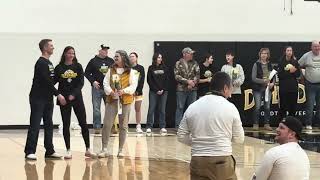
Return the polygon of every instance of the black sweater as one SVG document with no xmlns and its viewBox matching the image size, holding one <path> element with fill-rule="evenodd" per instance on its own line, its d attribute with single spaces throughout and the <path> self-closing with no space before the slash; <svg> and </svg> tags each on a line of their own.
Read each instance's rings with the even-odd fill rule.
<svg viewBox="0 0 320 180">
<path fill-rule="evenodd" d="M 75 96 L 76 100 L 78 98 L 82 98 L 82 95 L 81 90 L 84 84 L 84 75 L 82 66 L 78 63 L 76 63 L 69 65 L 61 64 L 57 65 L 55 69 L 56 78 L 56 82 L 60 83 L 59 84 L 58 89 L 59 93 L 63 95 L 67 101 L 68 103 L 68 96 L 71 95 Z M 59 104 L 59 101 L 56 102 Z"/>
<path fill-rule="evenodd" d="M 86 67 L 85 72 L 85 76 L 89 81 L 91 84 L 91 86 L 93 82 L 96 81 L 100 83 L 100 86 L 103 90 L 103 80 L 108 70 L 114 62 L 112 58 L 107 57 L 103 59 L 98 56 L 96 56 L 92 59 L 91 59 Z"/>
<path fill-rule="evenodd" d="M 283 92 L 297 92 L 298 90 L 298 84 L 297 79 L 300 75 L 300 67 L 297 61 L 296 60 L 292 60 L 288 61 L 284 59 L 281 59 L 278 67 L 279 87 L 280 91 Z M 290 71 L 285 70 L 285 68 L 287 65 L 288 64 L 292 64 L 297 70 L 293 73 L 288 72 Z"/>
<path fill-rule="evenodd" d="M 168 69 L 165 65 L 162 64 L 158 66 L 156 65 L 150 65 L 148 69 L 147 80 L 147 82 L 150 88 L 150 91 L 152 91 L 156 93 L 157 91 L 162 90 L 167 91 L 168 89 L 169 74 Z"/>
<path fill-rule="evenodd" d="M 55 77 L 53 64 L 49 60 L 44 58 L 45 57 L 40 57 L 37 61 L 34 68 L 34 74 L 32 86 L 30 93 L 30 98 L 50 99 L 49 100 L 53 99 L 53 95 L 57 95 L 59 94 L 57 90 L 54 86 L 55 83 L 54 80 Z"/>
<path fill-rule="evenodd" d="M 205 77 L 205 73 L 208 71 L 212 72 L 211 73 L 211 77 L 213 77 L 213 76 L 218 70 L 215 66 L 211 65 L 210 65 L 207 67 L 203 65 L 205 64 L 201 63 L 199 64 L 200 72 L 200 79 L 205 79 L 209 77 Z M 210 83 L 208 82 L 204 83 L 198 83 L 198 88 L 197 92 L 198 94 L 196 95 L 200 96 L 203 96 L 207 94 L 210 90 Z"/>
<path fill-rule="evenodd" d="M 138 83 L 135 94 L 137 96 L 139 96 L 143 94 L 143 90 L 142 92 L 143 88 L 145 79 L 145 74 L 144 67 L 138 64 L 136 66 L 132 67 L 132 69 L 137 70 L 139 72 L 139 76 Z"/>
</svg>

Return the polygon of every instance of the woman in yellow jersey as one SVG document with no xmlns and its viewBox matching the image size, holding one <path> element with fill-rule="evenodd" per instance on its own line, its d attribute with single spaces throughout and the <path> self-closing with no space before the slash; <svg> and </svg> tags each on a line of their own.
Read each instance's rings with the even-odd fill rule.
<svg viewBox="0 0 320 180">
<path fill-rule="evenodd" d="M 131 105 L 134 101 L 134 94 L 137 86 L 137 82 L 136 71 L 131 68 L 128 55 L 125 50 L 119 50 L 115 52 L 114 60 L 115 62 L 108 71 L 103 81 L 104 90 L 107 96 L 107 100 L 104 121 L 104 125 L 102 131 L 102 150 L 99 154 L 99 158 L 107 157 L 108 153 L 107 148 L 112 126 L 113 123 L 116 116 L 119 115 L 119 144 L 118 157 L 123 157 L 124 155 L 122 150 L 126 139 L 127 134 L 129 117 Z"/>
</svg>

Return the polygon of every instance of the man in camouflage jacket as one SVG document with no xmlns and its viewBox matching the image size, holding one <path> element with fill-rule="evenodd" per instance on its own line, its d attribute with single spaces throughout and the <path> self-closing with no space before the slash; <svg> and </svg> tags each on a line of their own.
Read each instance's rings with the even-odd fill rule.
<svg viewBox="0 0 320 180">
<path fill-rule="evenodd" d="M 176 111 L 175 124 L 176 128 L 178 128 L 183 115 L 183 112 L 185 108 L 185 103 L 187 107 L 196 100 L 197 94 L 197 85 L 199 81 L 200 77 L 200 71 L 198 63 L 194 60 L 193 59 L 193 55 L 194 51 L 191 48 L 187 47 L 182 50 L 183 57 L 179 60 L 176 63 L 174 70 L 175 78 L 177 82 L 176 95 L 177 106 Z"/>
</svg>

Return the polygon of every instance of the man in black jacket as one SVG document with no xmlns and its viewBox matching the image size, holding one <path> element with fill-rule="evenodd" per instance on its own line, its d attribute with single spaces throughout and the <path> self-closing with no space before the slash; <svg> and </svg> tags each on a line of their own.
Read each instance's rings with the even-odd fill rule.
<svg viewBox="0 0 320 180">
<path fill-rule="evenodd" d="M 39 42 L 39 47 L 42 53 L 42 55 L 37 61 L 35 65 L 34 72 L 33 82 L 31 90 L 29 95 L 30 109 L 31 107 L 30 123 L 24 153 L 25 151 L 25 158 L 29 160 L 36 160 L 37 158 L 35 154 L 36 150 L 39 132 L 41 120 L 43 117 L 44 131 L 44 145 L 46 150 L 45 157 L 48 158 L 60 158 L 63 157 L 54 152 L 54 147 L 52 142 L 53 134 L 53 124 L 52 120 L 53 110 L 53 95 L 57 96 L 60 103 L 64 105 L 66 102 L 65 98 L 60 94 L 54 86 L 55 82 L 54 80 L 55 76 L 54 71 L 54 67 L 49 59 L 53 52 L 54 46 L 53 48 L 52 40 L 48 39 L 44 39 Z"/>
<path fill-rule="evenodd" d="M 95 133 L 100 133 L 101 125 L 101 99 L 105 101 L 106 96 L 103 89 L 103 80 L 105 76 L 105 75 L 110 67 L 114 62 L 113 58 L 108 57 L 108 53 L 109 47 L 107 46 L 101 45 L 101 49 L 99 50 L 99 54 L 90 60 L 85 70 L 85 77 L 88 79 L 92 86 L 92 93 L 93 115 L 93 128 L 95 129 Z"/>
</svg>

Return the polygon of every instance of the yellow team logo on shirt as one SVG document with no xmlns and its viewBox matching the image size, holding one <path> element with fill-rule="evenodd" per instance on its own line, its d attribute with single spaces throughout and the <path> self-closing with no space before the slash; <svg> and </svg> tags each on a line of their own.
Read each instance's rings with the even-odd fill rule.
<svg viewBox="0 0 320 180">
<path fill-rule="evenodd" d="M 103 75 L 107 75 L 105 74 L 107 73 L 109 68 L 108 69 L 108 65 L 107 67 L 104 63 L 99 69 L 99 70 Z"/>
<path fill-rule="evenodd" d="M 72 70 L 68 70 L 63 73 L 65 74 L 61 74 L 61 77 L 65 79 L 68 79 L 66 80 L 70 83 L 73 81 L 71 80 L 77 77 L 77 73 L 76 73 Z"/>
<path fill-rule="evenodd" d="M 75 78 L 77 77 L 77 73 L 76 73 L 72 70 L 68 70 L 63 73 L 65 74 L 61 74 L 61 77 L 66 79 L 70 79 Z"/>
</svg>

